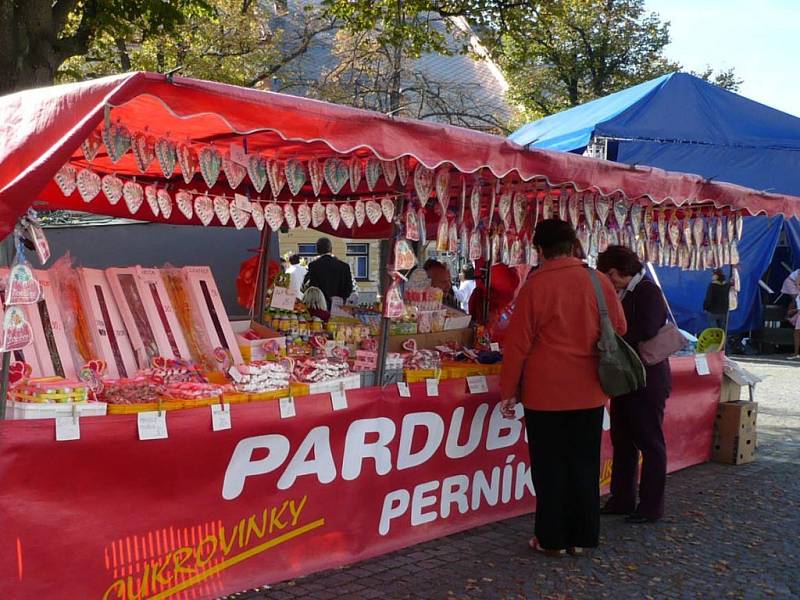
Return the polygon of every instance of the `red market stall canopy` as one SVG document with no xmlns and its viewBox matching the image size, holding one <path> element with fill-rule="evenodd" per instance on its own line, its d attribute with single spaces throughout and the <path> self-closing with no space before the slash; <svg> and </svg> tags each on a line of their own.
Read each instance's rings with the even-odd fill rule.
<svg viewBox="0 0 800 600">
<path fill-rule="evenodd" d="M 377 213 L 381 201 L 414 192 L 422 205 L 439 196 L 444 209 L 463 211 L 464 197 L 482 200 L 484 213 L 497 190 L 522 192 L 529 202 L 556 188 L 678 207 L 688 205 L 765 214 L 799 215 L 800 198 L 765 193 L 652 168 L 632 167 L 575 155 L 525 149 L 500 137 L 437 123 L 392 118 L 381 114 L 293 96 L 152 73 L 132 73 L 81 83 L 29 90 L 0 98 L 0 234 L 8 234 L 17 218 L 32 205 L 53 209 L 69 209 L 173 224 L 231 224 L 237 226 L 292 223 L 284 208 L 289 203 L 299 223 L 353 237 L 387 237 L 392 216 L 390 206 Z M 338 204 L 356 208 L 343 210 L 321 211 Z"/>
</svg>

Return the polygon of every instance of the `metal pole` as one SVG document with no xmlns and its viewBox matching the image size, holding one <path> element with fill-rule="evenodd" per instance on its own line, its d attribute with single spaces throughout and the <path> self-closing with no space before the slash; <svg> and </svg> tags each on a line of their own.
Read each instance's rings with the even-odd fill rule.
<svg viewBox="0 0 800 600">
<path fill-rule="evenodd" d="M 384 315 L 382 315 L 379 335 L 378 354 L 378 358 L 375 381 L 376 385 L 381 386 L 384 384 L 385 362 L 387 353 L 389 332 L 389 318 L 385 316 L 385 305 L 387 292 L 392 280 L 392 275 L 390 270 L 386 269 L 386 273 L 382 280 L 382 287 L 381 294 L 383 303 Z M 391 245 L 394 242 L 398 232 L 397 219 L 392 222 L 391 234 L 389 240 L 389 254 L 392 252 Z M 400 196 L 399 202 L 395 212 L 396 215 L 403 215 L 405 200 L 404 196 Z M 387 257 L 386 264 L 388 265 L 391 259 Z"/>
<path fill-rule="evenodd" d="M 266 289 L 267 283 L 269 258 L 268 254 L 272 233 L 272 231 L 269 225 L 265 225 L 262 231 L 259 252 L 259 259 L 254 302 L 254 313 L 253 317 L 256 322 L 260 324 L 264 324 L 265 300 Z"/>
</svg>

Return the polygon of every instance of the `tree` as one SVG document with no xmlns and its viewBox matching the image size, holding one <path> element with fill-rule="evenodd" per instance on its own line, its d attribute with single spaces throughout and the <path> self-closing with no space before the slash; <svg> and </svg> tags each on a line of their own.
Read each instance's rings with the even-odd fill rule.
<svg viewBox="0 0 800 600">
<path fill-rule="evenodd" d="M 716 71 L 711 67 L 707 65 L 703 71 L 698 72 L 690 71 L 690 73 L 708 82 L 716 85 L 731 92 L 736 92 L 744 81 L 736 75 L 734 68 Z"/>
<path fill-rule="evenodd" d="M 191 15 L 201 15 L 209 9 L 204 0 L 0 0 L 0 94 L 35 86 L 48 85 L 53 82 L 59 69 L 69 58 L 85 54 L 99 35 L 107 35 L 114 39 L 123 38 L 134 28 L 152 31 L 169 32 Z"/>
</svg>

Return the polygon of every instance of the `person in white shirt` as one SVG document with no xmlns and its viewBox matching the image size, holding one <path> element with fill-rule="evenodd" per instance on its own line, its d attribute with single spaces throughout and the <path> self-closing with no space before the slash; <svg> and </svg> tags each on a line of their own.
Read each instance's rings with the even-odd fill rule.
<svg viewBox="0 0 800 600">
<path fill-rule="evenodd" d="M 290 290 L 293 291 L 297 298 L 301 300 L 303 297 L 302 288 L 306 275 L 308 271 L 306 267 L 300 264 L 300 257 L 296 254 L 289 257 L 289 266 L 286 270 L 286 273 L 290 275 Z"/>
<path fill-rule="evenodd" d="M 469 313 L 469 301 L 472 294 L 476 287 L 475 275 L 474 268 L 470 265 L 465 265 L 461 270 L 459 274 L 460 283 L 458 287 L 453 286 L 454 295 L 462 311 Z"/>
</svg>

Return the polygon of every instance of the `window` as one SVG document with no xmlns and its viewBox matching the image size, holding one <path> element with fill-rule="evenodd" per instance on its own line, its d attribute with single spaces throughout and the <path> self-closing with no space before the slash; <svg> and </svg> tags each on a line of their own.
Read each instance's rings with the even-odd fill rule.
<svg viewBox="0 0 800 600">
<path fill-rule="evenodd" d="M 298 243 L 298 255 L 302 258 L 306 258 L 308 259 L 317 256 L 316 247 L 316 243 Z"/>
<path fill-rule="evenodd" d="M 353 274 L 357 281 L 369 281 L 369 244 L 363 243 L 348 243 L 346 246 L 346 252 L 347 260 L 350 265 Z"/>
</svg>

